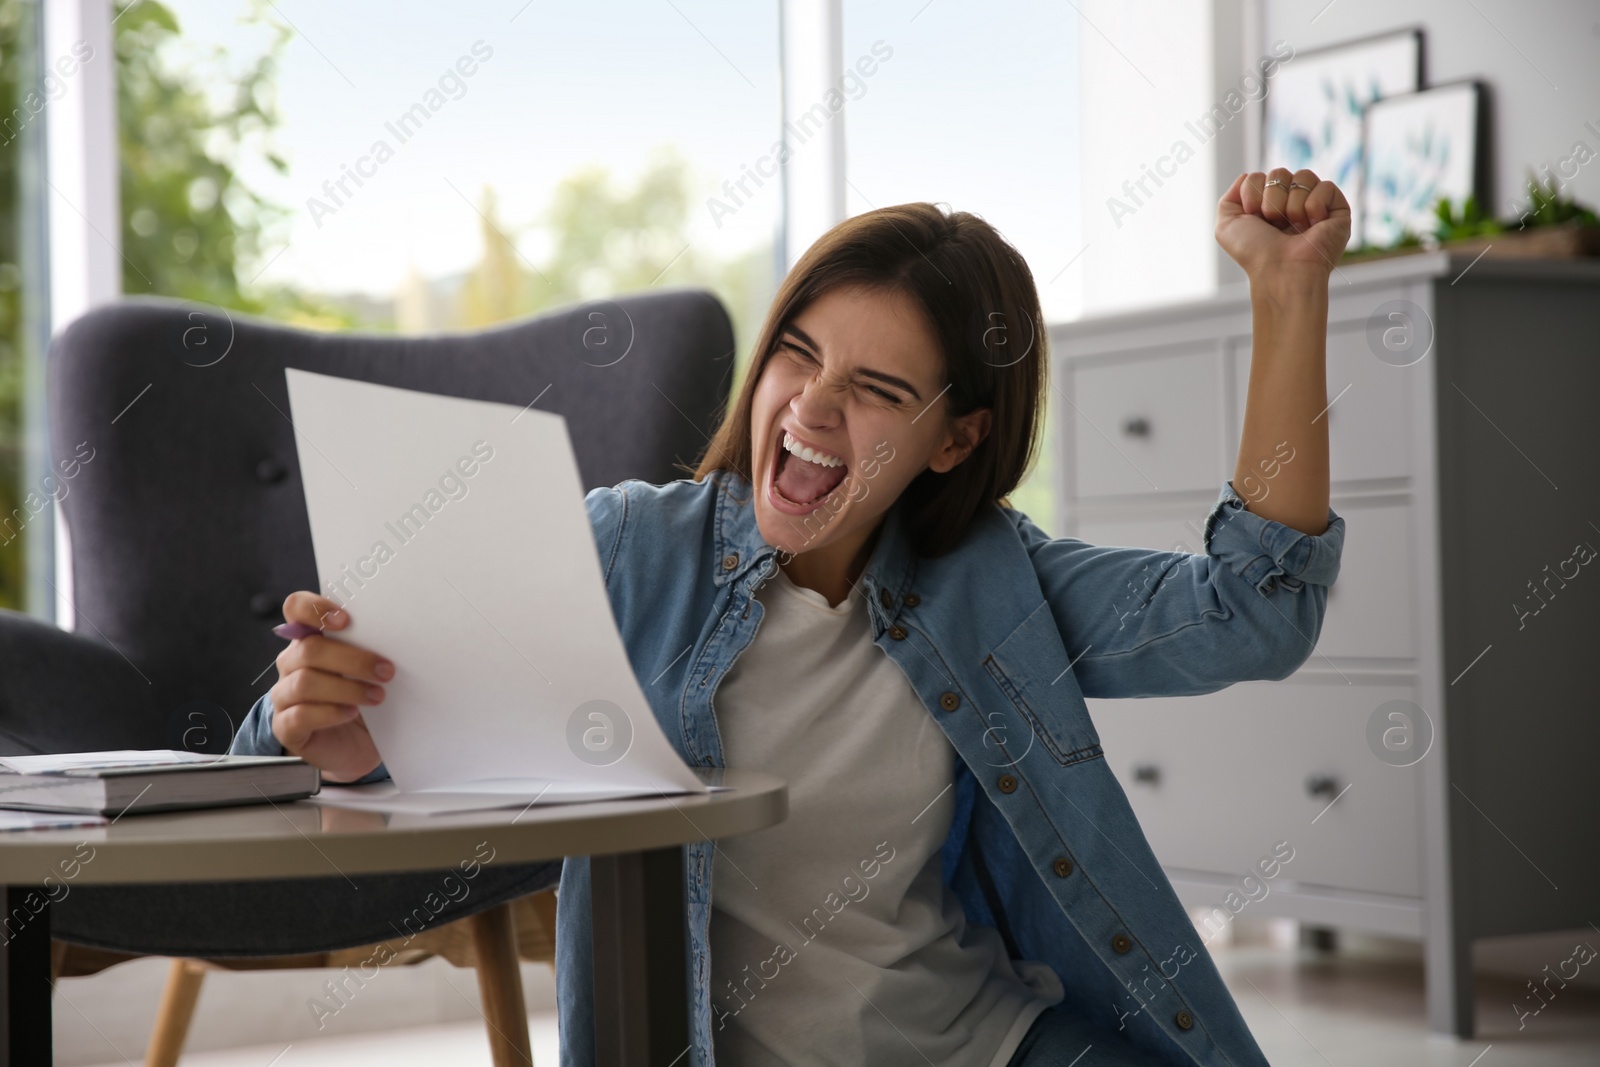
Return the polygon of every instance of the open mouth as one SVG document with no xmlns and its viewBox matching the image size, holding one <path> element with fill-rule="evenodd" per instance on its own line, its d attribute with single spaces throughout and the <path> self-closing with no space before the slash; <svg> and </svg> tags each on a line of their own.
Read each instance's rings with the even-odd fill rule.
<svg viewBox="0 0 1600 1067">
<path fill-rule="evenodd" d="M 779 438 L 773 474 L 773 490 L 784 502 L 799 508 L 813 508 L 842 484 L 848 473 L 848 467 L 842 458 L 806 446 L 784 430 Z"/>
</svg>

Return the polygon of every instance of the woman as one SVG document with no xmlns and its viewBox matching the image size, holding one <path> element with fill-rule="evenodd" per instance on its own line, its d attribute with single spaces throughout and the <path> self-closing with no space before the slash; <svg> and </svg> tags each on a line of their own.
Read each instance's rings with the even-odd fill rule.
<svg viewBox="0 0 1600 1067">
<path fill-rule="evenodd" d="M 1161 553 L 1050 538 L 1005 503 L 1036 451 L 1047 365 L 1038 296 L 1024 260 L 978 217 L 911 203 L 844 221 L 809 250 L 782 284 L 756 348 L 751 374 L 691 480 L 596 489 L 586 499 L 617 624 L 663 729 L 690 765 L 771 770 L 790 782 L 789 820 L 742 838 L 685 847 L 693 1002 L 689 1064 L 971 1064 L 1265 1064 L 1105 762 L 1082 698 L 1193 694 L 1293 672 L 1312 651 L 1343 541 L 1343 522 L 1329 508 L 1324 359 L 1328 277 L 1349 236 L 1349 207 L 1334 184 L 1284 170 L 1239 176 L 1220 202 L 1216 238 L 1250 276 L 1254 350 L 1238 467 L 1207 517 L 1203 553 Z M 236 752 L 292 752 L 319 766 L 330 781 L 374 780 L 385 773 L 362 718 L 400 666 L 329 635 L 295 640 L 278 659 L 280 677 L 243 726 Z M 557 964 L 564 1063 L 593 1060 L 587 860 L 563 864 Z M 285 618 L 337 632 L 349 619 L 324 597 L 297 592 L 284 603 Z"/>
</svg>

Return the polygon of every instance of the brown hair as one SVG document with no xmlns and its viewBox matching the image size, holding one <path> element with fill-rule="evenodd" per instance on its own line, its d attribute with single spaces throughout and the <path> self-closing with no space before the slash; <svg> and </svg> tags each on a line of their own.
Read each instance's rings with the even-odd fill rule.
<svg viewBox="0 0 1600 1067">
<path fill-rule="evenodd" d="M 1032 274 L 1021 255 L 991 225 L 972 213 L 950 211 L 929 203 L 912 203 L 872 210 L 836 225 L 812 245 L 785 278 L 774 299 L 752 353 L 752 363 L 741 390 L 693 472 L 696 482 L 720 469 L 733 471 L 752 482 L 751 415 L 756 386 L 785 328 L 813 301 L 836 287 L 860 287 L 904 294 L 920 308 L 940 345 L 952 417 L 985 407 L 991 409 L 991 431 L 968 457 L 947 473 L 924 470 L 907 486 L 898 504 L 904 507 L 905 528 L 916 553 L 933 558 L 956 548 L 979 509 L 1000 501 L 1019 484 L 1037 454 L 1043 419 L 1042 397 L 1047 375 L 1046 333 Z"/>
</svg>

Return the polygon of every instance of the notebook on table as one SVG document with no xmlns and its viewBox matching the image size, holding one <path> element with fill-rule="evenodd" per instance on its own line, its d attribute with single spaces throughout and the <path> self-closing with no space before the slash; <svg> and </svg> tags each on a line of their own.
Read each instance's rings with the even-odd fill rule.
<svg viewBox="0 0 1600 1067">
<path fill-rule="evenodd" d="M 107 815 L 230 806 L 301 799 L 318 792 L 320 781 L 317 768 L 293 756 L 210 755 L 176 750 L 114 750 L 106 751 L 0 757 L 0 808 Z"/>
</svg>

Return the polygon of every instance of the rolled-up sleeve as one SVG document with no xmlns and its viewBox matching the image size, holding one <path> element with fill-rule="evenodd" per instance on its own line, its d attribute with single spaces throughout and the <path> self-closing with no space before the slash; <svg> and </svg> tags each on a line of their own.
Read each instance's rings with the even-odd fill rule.
<svg viewBox="0 0 1600 1067">
<path fill-rule="evenodd" d="M 1138 697 L 1205 694 L 1244 680 L 1285 678 L 1299 668 L 1313 653 L 1325 613 L 1327 588 L 1337 577 L 1345 530 L 1344 520 L 1330 508 L 1326 530 L 1311 535 L 1251 512 L 1228 481 L 1205 519 L 1200 552 L 1094 545 L 1072 538 L 1050 538 L 1022 515 L 1016 520 L 1085 697 Z"/>
<path fill-rule="evenodd" d="M 264 693 L 252 707 L 234 737 L 229 748 L 229 754 L 282 756 L 286 754 L 282 746 L 272 731 L 272 717 L 274 710 L 269 693 Z M 324 784 L 365 784 L 389 778 L 389 772 L 381 761 L 374 769 L 352 783 L 338 783 L 324 780 Z"/>
<path fill-rule="evenodd" d="M 1307 583 L 1329 587 L 1337 577 L 1344 533 L 1344 521 L 1329 509 L 1329 525 L 1320 535 L 1310 535 L 1249 511 L 1230 483 L 1226 482 L 1205 524 L 1205 548 L 1220 559 L 1234 572 L 1265 595 L 1280 583 L 1289 590 L 1298 591 Z"/>
</svg>

